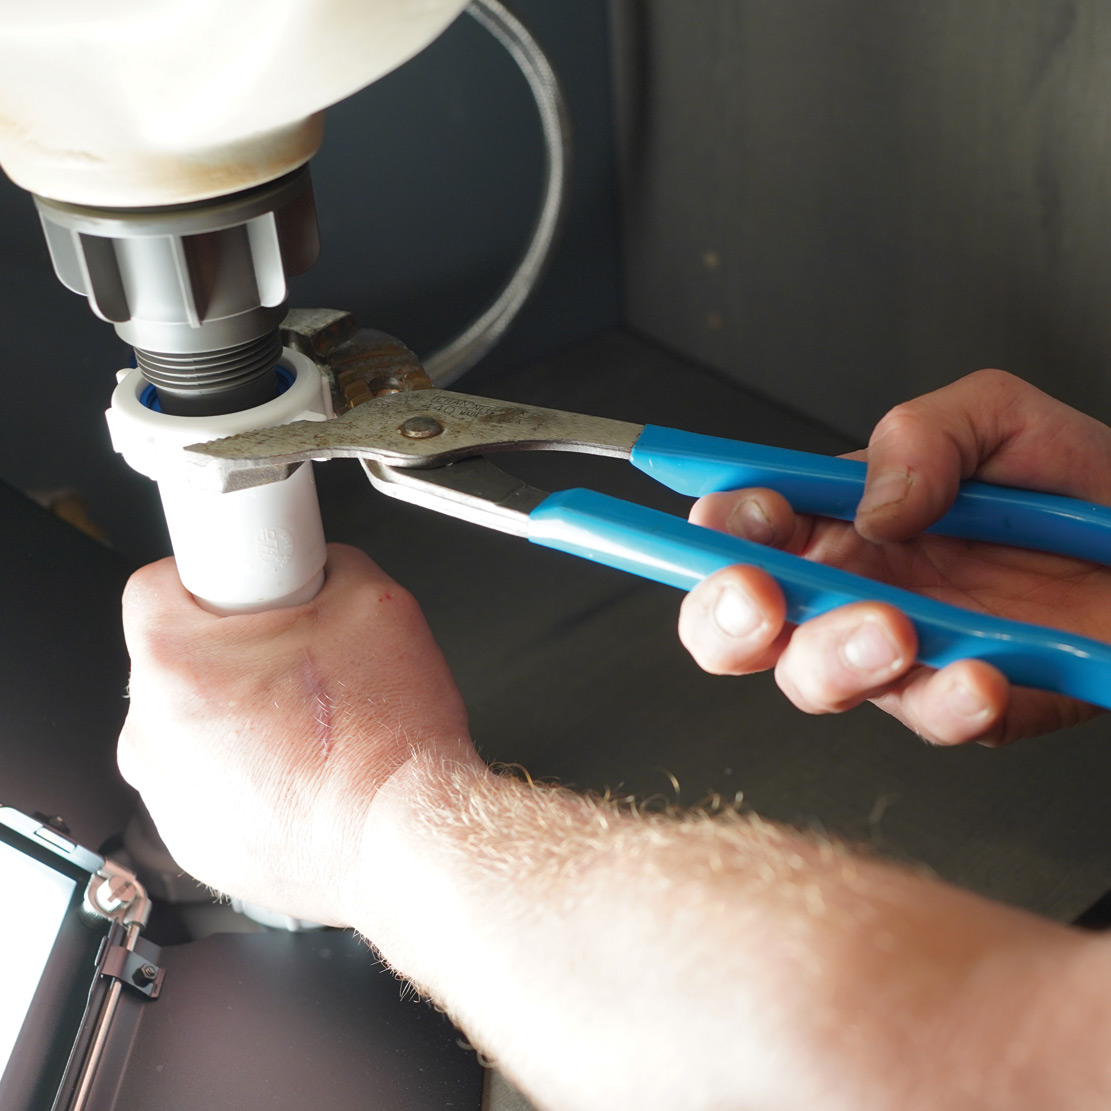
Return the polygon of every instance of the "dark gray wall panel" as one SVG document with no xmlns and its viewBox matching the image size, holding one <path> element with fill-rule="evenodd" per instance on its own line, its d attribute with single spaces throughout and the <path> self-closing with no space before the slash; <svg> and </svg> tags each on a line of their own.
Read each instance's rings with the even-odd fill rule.
<svg viewBox="0 0 1111 1111">
<path fill-rule="evenodd" d="M 880 3 L 873 0 L 613 0 L 617 25 L 629 319 L 634 327 L 861 438 L 888 405 L 984 365 L 1003 366 L 1104 417 L 1110 416 L 1111 284 L 1111 7 L 1094 0 L 926 0 Z"/>
</svg>

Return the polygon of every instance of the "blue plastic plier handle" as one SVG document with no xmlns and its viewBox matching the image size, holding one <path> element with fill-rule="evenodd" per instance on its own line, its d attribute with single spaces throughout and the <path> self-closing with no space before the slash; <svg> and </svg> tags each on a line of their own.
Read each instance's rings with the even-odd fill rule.
<svg viewBox="0 0 1111 1111">
<path fill-rule="evenodd" d="M 1057 692 L 1111 709 L 1111 645 L 1057 630 L 975 613 L 857 575 L 693 525 L 674 516 L 588 490 L 574 489 L 550 495 L 529 514 L 529 539 L 537 544 L 566 552 L 686 590 L 719 569 L 739 562 L 760 567 L 775 577 L 786 597 L 788 620 L 795 624 L 856 600 L 875 600 L 896 606 L 912 620 L 919 640 L 918 661 L 936 668 L 962 658 L 980 658 L 999 668 L 1014 683 Z M 797 512 L 851 520 L 863 493 L 865 463 L 740 442 L 648 425 L 638 439 L 629 460 L 643 472 L 674 490 L 692 496 L 751 486 L 769 487 L 782 493 Z M 1033 549 L 1111 565 L 1111 509 L 1053 495 L 967 481 L 951 509 L 930 531 L 943 535 Z"/>
</svg>

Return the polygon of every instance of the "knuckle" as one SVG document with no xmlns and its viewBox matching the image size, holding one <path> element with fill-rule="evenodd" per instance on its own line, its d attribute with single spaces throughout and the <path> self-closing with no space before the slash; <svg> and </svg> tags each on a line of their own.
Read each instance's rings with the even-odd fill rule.
<svg viewBox="0 0 1111 1111">
<path fill-rule="evenodd" d="M 1003 391 L 1011 391 L 1028 388 L 1028 384 L 1024 380 L 1009 372 L 998 368 L 983 368 L 967 376 L 967 382 Z"/>
<path fill-rule="evenodd" d="M 416 597 L 408 590 L 396 584 L 392 584 L 382 589 L 380 603 L 390 609 L 395 617 L 406 622 L 417 621 L 424 622 L 423 611 Z"/>
<path fill-rule="evenodd" d="M 801 677 L 796 676 L 791 686 L 791 697 L 796 706 L 812 714 L 820 714 L 833 713 L 845 708 L 850 704 L 838 690 L 826 681 L 813 675 Z"/>
<path fill-rule="evenodd" d="M 870 676 L 851 673 L 841 659 L 841 647 L 846 635 L 843 618 L 839 615 L 828 620 L 816 619 L 795 631 L 777 666 L 776 677 L 781 688 L 799 708 L 811 713 L 836 713 L 849 709 L 865 700 L 875 689 Z"/>
<path fill-rule="evenodd" d="M 176 639 L 154 627 L 147 626 L 136 635 L 130 635 L 128 642 L 132 661 L 133 679 L 135 674 L 140 672 L 147 678 L 158 675 L 169 676 L 176 674 L 182 667 L 185 654 L 183 645 Z"/>
<path fill-rule="evenodd" d="M 137 743 L 134 728 L 126 722 L 120 735 L 117 747 L 117 765 L 121 775 L 127 783 L 136 789 L 140 788 L 142 762 L 140 749 Z"/>
<path fill-rule="evenodd" d="M 886 442 L 901 444 L 905 442 L 907 438 L 920 424 L 921 416 L 916 401 L 905 401 L 888 410 L 877 423 L 870 438 L 869 446 L 874 447 Z"/>
<path fill-rule="evenodd" d="M 681 613 L 678 630 L 680 642 L 700 669 L 710 674 L 724 675 L 733 673 L 733 664 L 712 630 L 707 628 L 707 622 L 697 614 Z"/>
<path fill-rule="evenodd" d="M 343 600 L 343 610 L 348 611 L 352 606 L 375 613 L 388 609 L 400 614 L 406 614 L 419 609 L 419 605 L 414 597 L 409 591 L 392 580 L 369 578 L 361 581 L 352 587 Z"/>
<path fill-rule="evenodd" d="M 797 708 L 807 713 L 816 714 L 829 712 L 833 709 L 831 696 L 824 677 L 817 674 L 814 666 L 800 665 L 800 654 L 792 639 L 792 643 L 779 659 L 775 671 L 775 679 L 781 690 Z"/>
<path fill-rule="evenodd" d="M 720 648 L 719 649 L 692 653 L 700 668 L 709 674 L 723 676 L 748 674 L 752 669 L 748 656 Z"/>
<path fill-rule="evenodd" d="M 805 685 L 798 684 L 791 668 L 783 664 L 782 659 L 775 669 L 775 680 L 782 693 L 801 712 L 812 715 L 820 715 L 830 712 L 830 708 L 815 700 Z"/>
</svg>

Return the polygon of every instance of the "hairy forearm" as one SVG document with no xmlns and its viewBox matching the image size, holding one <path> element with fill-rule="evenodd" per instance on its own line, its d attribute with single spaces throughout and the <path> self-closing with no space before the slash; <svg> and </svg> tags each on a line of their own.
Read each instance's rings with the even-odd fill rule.
<svg viewBox="0 0 1111 1111">
<path fill-rule="evenodd" d="M 1085 1058 L 1084 1042 L 1107 1030 L 1090 988 L 1095 972 L 1109 969 L 1102 943 L 789 830 L 738 815 L 649 816 L 490 773 L 475 761 L 456 764 L 416 757 L 400 771 L 375 800 L 365 842 L 370 884 L 354 921 L 396 969 L 427 992 L 544 1107 L 586 1107 L 920 1108 L 1085 1106 L 1080 1096 L 1111 1085 L 1098 1037 Z M 1051 1042 L 1069 1047 L 1070 1066 L 1045 1075 L 1038 1064 Z"/>
</svg>

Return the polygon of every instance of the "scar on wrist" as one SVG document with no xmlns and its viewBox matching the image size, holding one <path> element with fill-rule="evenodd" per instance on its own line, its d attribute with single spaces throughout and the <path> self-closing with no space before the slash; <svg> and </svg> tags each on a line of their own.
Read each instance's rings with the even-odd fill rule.
<svg viewBox="0 0 1111 1111">
<path fill-rule="evenodd" d="M 318 727 L 318 738 L 323 759 L 327 761 L 332 752 L 334 737 L 335 701 L 325 687 L 323 676 L 310 650 L 305 649 L 304 679 L 315 700 L 314 716 Z"/>
</svg>

